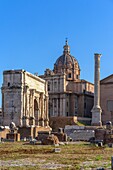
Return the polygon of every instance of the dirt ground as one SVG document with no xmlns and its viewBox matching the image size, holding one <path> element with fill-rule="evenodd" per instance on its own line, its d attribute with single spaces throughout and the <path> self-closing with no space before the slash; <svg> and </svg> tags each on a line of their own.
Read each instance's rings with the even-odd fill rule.
<svg viewBox="0 0 113 170">
<path fill-rule="evenodd" d="M 69 144 L 57 146 L 57 147 L 61 149 L 61 152 L 56 153 L 54 152 L 55 146 L 34 145 L 31 145 L 27 143 L 23 142 L 18 142 L 10 143 L 6 142 L 4 143 L 0 143 L 0 170 L 47 170 L 51 169 L 64 170 L 95 170 L 98 168 L 102 167 L 106 170 L 111 169 L 111 158 L 113 155 L 113 148 L 109 148 L 108 146 L 100 147 L 95 146 L 88 143 L 80 142 Z"/>
</svg>

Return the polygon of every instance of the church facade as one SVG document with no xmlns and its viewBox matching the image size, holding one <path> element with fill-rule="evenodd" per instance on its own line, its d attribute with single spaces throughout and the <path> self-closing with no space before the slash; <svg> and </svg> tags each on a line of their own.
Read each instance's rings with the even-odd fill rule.
<svg viewBox="0 0 113 170">
<path fill-rule="evenodd" d="M 67 39 L 66 42 L 63 48 L 64 48 L 63 53 L 56 61 L 54 65 L 54 70 L 46 69 L 44 75 L 39 76 L 42 78 L 47 81 L 48 85 L 49 103 L 49 116 L 52 117 L 64 116 L 65 117 L 70 116 L 87 117 L 91 118 L 91 110 L 93 106 L 94 98 L 94 85 L 91 83 L 85 80 L 80 79 L 80 67 L 78 62 L 77 59 L 70 54 L 70 47 L 68 44 Z"/>
<path fill-rule="evenodd" d="M 3 120 L 2 125 L 6 126 L 10 124 L 11 122 L 15 122 L 16 126 L 26 126 L 24 127 L 31 126 L 48 126 L 48 96 L 47 85 L 46 81 L 40 78 L 39 77 L 29 73 L 24 70 L 9 70 L 3 72 L 3 76 L 2 95 L 2 116 Z"/>
</svg>

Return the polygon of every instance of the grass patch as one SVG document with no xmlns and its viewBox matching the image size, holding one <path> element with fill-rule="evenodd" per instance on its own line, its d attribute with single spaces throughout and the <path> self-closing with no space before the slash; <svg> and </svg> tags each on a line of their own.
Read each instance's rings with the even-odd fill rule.
<svg viewBox="0 0 113 170">
<path fill-rule="evenodd" d="M 57 168 L 59 169 L 66 170 L 70 170 L 74 169 L 78 170 L 82 168 L 87 168 L 85 169 L 92 168 L 96 168 L 101 167 L 102 163 L 105 162 L 107 163 L 103 166 L 109 169 L 110 165 L 110 162 L 113 151 L 113 148 L 103 147 L 98 147 L 84 143 L 74 144 L 59 146 L 61 148 L 61 152 L 57 154 L 53 152 L 54 146 L 31 145 L 24 145 L 26 144 L 21 142 L 17 143 L 13 143 L 1 143 L 0 146 L 0 160 L 3 161 L 10 161 L 10 160 L 14 162 L 17 161 L 23 162 L 27 161 L 32 163 L 35 164 L 34 166 L 30 165 L 28 166 L 23 164 L 23 166 L 17 167 L 19 166 L 13 167 L 15 166 L 10 167 L 6 167 L 4 163 L 4 168 L 0 167 L 1 170 L 24 170 L 25 169 L 29 170 L 33 170 L 37 169 L 40 170 L 41 165 L 44 164 L 50 163 L 67 165 L 67 167 Z M 68 165 L 72 165 L 70 166 L 68 168 Z M 94 163 L 92 162 L 96 162 L 96 164 Z"/>
<path fill-rule="evenodd" d="M 95 159 L 95 161 L 98 161 L 103 160 L 102 156 L 101 155 L 97 155 Z"/>
</svg>

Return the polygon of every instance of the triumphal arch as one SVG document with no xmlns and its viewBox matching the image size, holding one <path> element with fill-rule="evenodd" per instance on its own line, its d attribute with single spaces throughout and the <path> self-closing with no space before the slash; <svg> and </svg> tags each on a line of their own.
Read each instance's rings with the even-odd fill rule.
<svg viewBox="0 0 113 170">
<path fill-rule="evenodd" d="M 3 72 L 3 76 L 2 95 L 2 107 L 3 121 L 3 125 L 6 126 L 10 124 L 10 122 L 14 122 L 18 126 L 25 126 L 23 127 L 32 126 L 48 126 L 48 96 L 47 85 L 46 81 L 42 79 L 37 76 L 25 71 L 26 70 L 8 70 Z"/>
</svg>

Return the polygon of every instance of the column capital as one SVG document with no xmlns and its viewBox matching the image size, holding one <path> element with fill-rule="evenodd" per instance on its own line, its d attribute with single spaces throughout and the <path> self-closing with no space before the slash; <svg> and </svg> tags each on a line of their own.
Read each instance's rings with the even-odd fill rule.
<svg viewBox="0 0 113 170">
<path fill-rule="evenodd" d="M 95 53 L 94 52 L 94 56 L 97 57 L 101 57 L 102 55 L 103 54 Z"/>
</svg>

